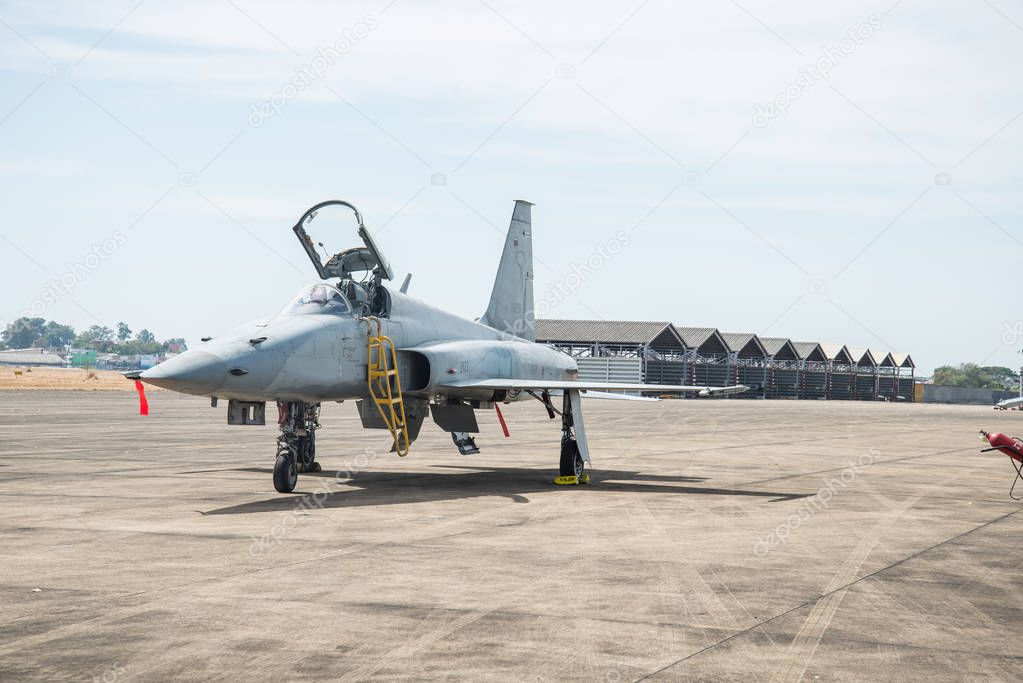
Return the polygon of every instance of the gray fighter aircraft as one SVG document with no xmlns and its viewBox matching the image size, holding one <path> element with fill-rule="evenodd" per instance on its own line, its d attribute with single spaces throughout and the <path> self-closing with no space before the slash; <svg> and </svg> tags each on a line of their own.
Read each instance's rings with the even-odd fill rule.
<svg viewBox="0 0 1023 683">
<path fill-rule="evenodd" d="M 586 391 L 694 392 L 703 396 L 741 392 L 747 388 L 612 383 L 579 381 L 576 360 L 552 347 L 535 343 L 531 203 L 516 201 L 488 308 L 477 322 L 451 314 L 407 295 L 409 279 L 399 288 L 392 286 L 394 272 L 357 211 L 349 202 L 335 200 L 319 203 L 305 212 L 293 228 L 321 280 L 306 287 L 275 317 L 203 341 L 202 345 L 129 378 L 179 392 L 227 400 L 229 425 L 265 424 L 265 403 L 276 403 L 280 429 L 273 478 L 277 492 L 293 492 L 300 471 L 317 471 L 315 440 L 321 404 L 355 399 L 364 428 L 389 430 L 394 453 L 406 456 L 428 415 L 449 434 L 462 455 L 479 452 L 472 434 L 478 432 L 475 410 L 497 408 L 500 403 L 533 398 L 542 403 L 551 419 L 561 416 L 562 430 L 559 484 L 585 481 L 584 467 L 591 462 L 580 400 Z M 307 230 L 314 218 L 332 206 L 353 212 L 363 245 L 336 253 L 324 262 Z M 552 396 L 560 395 L 561 409 L 556 408 Z"/>
</svg>

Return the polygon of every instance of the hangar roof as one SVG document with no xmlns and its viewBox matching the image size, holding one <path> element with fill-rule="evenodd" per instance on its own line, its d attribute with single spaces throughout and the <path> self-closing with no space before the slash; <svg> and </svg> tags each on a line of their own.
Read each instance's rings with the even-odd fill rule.
<svg viewBox="0 0 1023 683">
<path fill-rule="evenodd" d="M 552 343 L 597 344 L 632 346 L 646 346 L 660 350 L 695 350 L 702 356 L 723 356 L 731 352 L 745 358 L 772 357 L 781 360 L 833 361 L 864 366 L 916 368 L 910 354 L 887 353 L 865 347 L 848 347 L 842 344 L 794 341 L 783 337 L 759 337 L 753 333 L 723 333 L 715 328 L 678 326 L 661 321 L 582 320 L 541 319 L 535 321 L 536 341 Z M 0 363 L 5 362 L 0 354 Z"/>
<path fill-rule="evenodd" d="M 820 343 L 821 348 L 828 360 L 842 362 L 852 364 L 853 362 L 851 355 L 843 344 L 825 343 Z"/>
<path fill-rule="evenodd" d="M 758 337 L 768 356 L 783 360 L 796 360 L 800 359 L 800 354 L 792 342 L 786 338 L 764 337 Z"/>
<path fill-rule="evenodd" d="M 820 362 L 824 362 L 828 360 L 827 355 L 819 343 L 815 342 L 799 342 L 793 341 L 792 343 L 799 355 L 800 359 L 809 361 Z"/>
<path fill-rule="evenodd" d="M 870 350 L 864 347 L 846 347 L 854 363 L 859 366 L 865 366 L 876 367 L 878 363 Z"/>
<path fill-rule="evenodd" d="M 618 344 L 651 344 L 656 341 L 681 348 L 685 348 L 682 340 L 669 322 L 656 322 L 539 319 L 535 321 L 535 334 L 537 341 L 550 342 L 572 342 Z"/>
<path fill-rule="evenodd" d="M 891 354 L 893 362 L 895 363 L 897 367 L 903 367 L 914 368 L 916 367 L 914 362 L 909 354 L 898 353 L 892 352 Z"/>
<path fill-rule="evenodd" d="M 727 355 L 729 347 L 717 329 L 713 328 L 690 327 L 674 326 L 688 349 L 696 349 L 704 354 Z"/>
<path fill-rule="evenodd" d="M 894 367 L 895 365 L 891 352 L 885 353 L 876 349 L 870 349 L 872 355 L 879 367 Z"/>
<path fill-rule="evenodd" d="M 721 335 L 728 347 L 733 353 L 737 353 L 742 357 L 765 357 L 768 355 L 766 350 L 761 342 L 755 334 L 751 333 L 726 333 L 722 332 Z"/>
<path fill-rule="evenodd" d="M 687 347 L 696 348 L 700 346 L 717 334 L 719 334 L 715 328 L 686 327 L 680 326 L 676 326 L 676 328 Z"/>
</svg>

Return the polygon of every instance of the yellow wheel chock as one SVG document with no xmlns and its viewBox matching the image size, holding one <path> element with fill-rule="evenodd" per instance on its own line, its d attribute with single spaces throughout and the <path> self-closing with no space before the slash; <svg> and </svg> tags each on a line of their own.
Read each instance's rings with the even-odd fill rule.
<svg viewBox="0 0 1023 683">
<path fill-rule="evenodd" d="M 573 475 L 569 476 L 558 476 L 553 481 L 554 485 L 566 486 L 586 484 L 590 482 L 590 477 L 587 473 L 580 476 Z"/>
</svg>

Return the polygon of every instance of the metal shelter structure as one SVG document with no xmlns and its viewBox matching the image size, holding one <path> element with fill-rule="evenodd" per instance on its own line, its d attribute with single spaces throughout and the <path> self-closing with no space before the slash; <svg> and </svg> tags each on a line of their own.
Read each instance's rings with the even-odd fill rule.
<svg viewBox="0 0 1023 683">
<path fill-rule="evenodd" d="M 681 326 L 666 322 L 579 320 L 536 320 L 536 339 L 577 358 L 582 378 L 615 381 L 638 381 L 655 384 L 690 384 L 719 386 L 740 383 L 752 388 L 736 398 L 753 398 L 821 400 L 869 400 L 914 401 L 915 366 L 910 355 L 836 343 L 797 341 L 782 337 L 762 337 L 750 332 L 721 332 L 717 328 Z"/>
</svg>

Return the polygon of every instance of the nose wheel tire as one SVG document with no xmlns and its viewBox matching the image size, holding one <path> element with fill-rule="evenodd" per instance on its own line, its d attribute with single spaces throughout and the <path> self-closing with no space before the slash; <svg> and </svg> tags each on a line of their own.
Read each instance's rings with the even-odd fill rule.
<svg viewBox="0 0 1023 683">
<path fill-rule="evenodd" d="M 273 474 L 273 478 L 275 489 L 281 493 L 289 493 L 293 492 L 297 484 L 298 474 L 297 467 L 294 459 L 290 453 L 282 453 L 277 455 L 275 462 Z"/>
<path fill-rule="evenodd" d="M 580 453 L 576 440 L 574 438 L 567 439 L 562 443 L 560 462 L 560 475 L 582 477 L 585 467 L 585 463 Z"/>
</svg>

